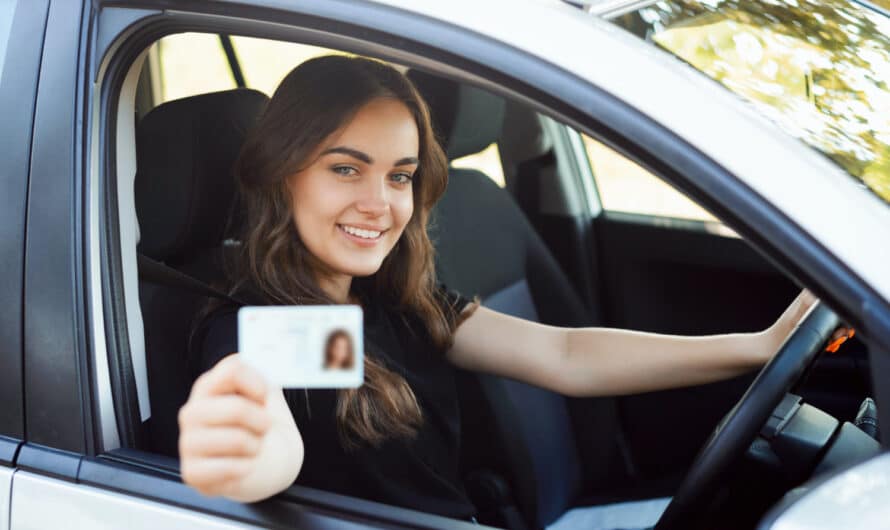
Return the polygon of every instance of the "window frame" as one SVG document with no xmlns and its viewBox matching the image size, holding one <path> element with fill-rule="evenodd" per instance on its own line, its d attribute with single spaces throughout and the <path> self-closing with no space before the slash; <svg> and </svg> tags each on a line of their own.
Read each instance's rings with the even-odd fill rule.
<svg viewBox="0 0 890 530">
<path fill-rule="evenodd" d="M 100 56 L 114 43 L 103 84 L 101 123 L 102 172 L 105 177 L 101 216 L 109 227 L 118 226 L 116 203 L 109 190 L 115 188 L 115 127 L 116 91 L 127 65 L 150 43 L 168 33 L 190 30 L 283 39 L 368 54 L 447 73 L 499 93 L 528 101 L 539 111 L 606 141 L 620 152 L 632 158 L 737 223 L 748 236 L 776 257 L 785 255 L 777 247 L 782 244 L 791 249 L 804 249 L 802 260 L 812 272 L 786 261 L 784 265 L 800 277 L 840 281 L 850 294 L 838 306 L 849 307 L 852 300 L 869 291 L 844 268 L 839 268 L 808 235 L 793 226 L 771 241 L 758 235 L 758 228 L 787 222 L 783 215 L 757 197 L 753 191 L 691 145 L 620 100 L 538 58 L 455 26 L 381 4 L 354 4 L 333 0 L 284 8 L 274 2 L 189 2 L 181 8 L 196 10 L 146 14 L 135 21 L 124 38 L 108 38 Z M 242 517 L 244 506 L 226 501 L 198 501 L 149 455 L 135 451 L 118 450 L 95 459 L 86 459 L 81 467 L 82 480 L 91 484 L 139 493 L 142 486 L 134 482 L 145 474 L 160 475 L 163 482 L 140 494 L 208 512 Z M 271 507 L 294 502 L 333 511 L 342 516 L 421 528 L 436 528 L 456 521 L 295 486 L 264 504 Z M 101 231 L 103 290 L 109 322 L 122 322 L 126 317 L 121 290 L 120 242 L 114 229 Z M 126 334 L 113 328 L 105 334 L 118 336 L 108 342 L 110 358 L 127 357 Z M 133 420 L 133 410 L 120 395 L 114 396 L 119 423 Z M 554 76 L 548 82 L 559 90 L 549 90 L 541 84 L 544 74 Z M 717 185 L 726 192 L 718 199 L 711 195 Z M 361 42 L 350 34 L 361 34 Z"/>
<path fill-rule="evenodd" d="M 0 184 L 0 240 L 4 277 L 10 280 L 0 283 L 0 297 L 5 303 L 3 318 L 0 322 L 0 340 L 4 346 L 0 354 L 0 363 L 4 368 L 0 375 L 0 402 L 4 403 L 0 418 L 0 464 L 11 465 L 14 461 L 20 444 L 26 436 L 25 425 L 23 357 L 23 316 L 26 202 L 31 161 L 31 139 L 39 74 L 48 6 L 48 1 L 18 2 L 15 6 L 3 68 L 18 75 L 4 75 L 0 81 L 0 110 L 6 118 L 0 123 L 0 135 L 5 139 L 0 144 L 0 155 L 7 177 Z"/>
<path fill-rule="evenodd" d="M 20 466 L 43 466 L 43 460 L 30 460 L 33 447 L 48 446 L 59 452 L 82 454 L 93 450 L 91 383 L 89 368 L 86 299 L 82 250 L 85 224 L 81 207 L 83 164 L 87 158 L 89 143 L 77 119 L 84 111 L 83 67 L 78 58 L 85 39 L 81 24 L 88 10 L 81 2 L 51 2 L 46 13 L 45 30 L 35 104 L 27 201 L 23 312 L 25 420 L 27 440 L 15 463 Z"/>
</svg>

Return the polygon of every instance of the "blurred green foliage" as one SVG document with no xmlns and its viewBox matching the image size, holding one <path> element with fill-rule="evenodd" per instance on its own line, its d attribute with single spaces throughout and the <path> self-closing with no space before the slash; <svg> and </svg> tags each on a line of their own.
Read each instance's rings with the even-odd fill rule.
<svg viewBox="0 0 890 530">
<path fill-rule="evenodd" d="M 663 1 L 616 20 L 618 24 L 668 50 L 752 103 L 787 131 L 824 153 L 886 201 L 890 203 L 890 19 L 853 2 L 842 0 L 681 0 Z M 890 0 L 876 0 L 876 4 L 890 5 Z"/>
</svg>

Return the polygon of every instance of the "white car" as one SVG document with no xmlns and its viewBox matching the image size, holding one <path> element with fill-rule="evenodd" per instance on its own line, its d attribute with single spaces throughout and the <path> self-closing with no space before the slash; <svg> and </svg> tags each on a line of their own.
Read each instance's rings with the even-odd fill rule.
<svg viewBox="0 0 890 530">
<path fill-rule="evenodd" d="M 51 528 L 476 528 L 476 524 L 296 485 L 266 501 L 248 505 L 202 496 L 180 481 L 176 456 L 176 416 L 194 377 L 185 357 L 191 323 L 219 272 L 217 257 L 232 245 L 226 219 L 238 219 L 231 166 L 244 134 L 281 76 L 308 55 L 335 52 L 357 53 L 393 62 L 406 70 L 431 105 L 435 125 L 452 161 L 449 189 L 437 210 L 434 231 L 441 280 L 501 311 L 553 325 L 618 327 L 691 334 L 754 330 L 770 324 L 802 286 L 822 300 L 761 373 L 703 387 L 605 399 L 572 399 L 507 380 L 473 374 L 460 376 L 463 455 L 459 472 L 484 524 L 514 529 L 587 527 L 597 516 L 587 507 L 657 497 L 668 506 L 655 528 L 886 528 L 890 519 L 890 460 L 878 424 L 890 422 L 890 36 L 890 23 L 881 7 L 850 0 L 609 0 L 585 2 L 549 0 L 422 1 L 412 0 L 0 0 L 0 273 L 0 339 L 0 530 Z M 836 355 L 818 355 L 840 321 L 857 331 Z"/>
</svg>

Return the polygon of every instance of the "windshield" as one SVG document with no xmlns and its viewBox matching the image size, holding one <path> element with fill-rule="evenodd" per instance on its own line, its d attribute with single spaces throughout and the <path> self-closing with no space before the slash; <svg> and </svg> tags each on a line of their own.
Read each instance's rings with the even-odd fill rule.
<svg viewBox="0 0 890 530">
<path fill-rule="evenodd" d="M 842 0 L 667 0 L 612 19 L 620 26 L 672 53 L 750 102 L 785 130 L 826 155 L 884 200 L 890 203 L 890 19 L 856 3 Z"/>
</svg>

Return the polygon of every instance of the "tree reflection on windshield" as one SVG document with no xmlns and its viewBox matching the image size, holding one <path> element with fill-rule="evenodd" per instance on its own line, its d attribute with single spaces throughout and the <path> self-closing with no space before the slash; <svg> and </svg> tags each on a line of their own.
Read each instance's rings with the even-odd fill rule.
<svg viewBox="0 0 890 530">
<path fill-rule="evenodd" d="M 890 203 L 890 32 L 890 19 L 845 0 L 681 0 L 660 2 L 614 21 L 618 24 L 666 49 L 751 102 L 787 131 L 823 152 L 885 200 Z"/>
</svg>

